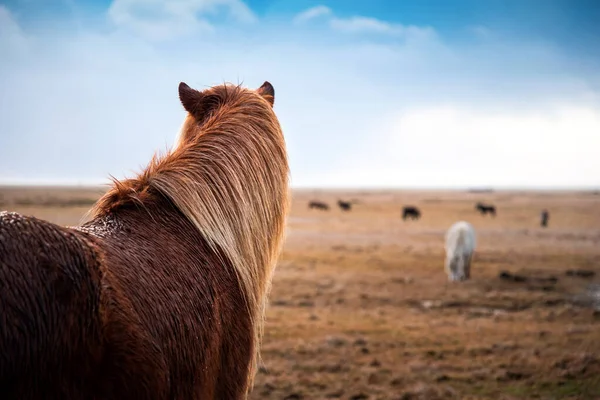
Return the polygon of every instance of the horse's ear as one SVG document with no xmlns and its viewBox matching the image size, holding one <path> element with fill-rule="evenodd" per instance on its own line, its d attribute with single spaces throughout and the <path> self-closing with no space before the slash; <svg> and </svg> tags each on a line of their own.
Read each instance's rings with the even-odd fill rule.
<svg viewBox="0 0 600 400">
<path fill-rule="evenodd" d="M 265 81 L 257 91 L 260 95 L 268 101 L 271 105 L 272 107 L 274 104 L 275 92 L 273 86 L 267 81 Z"/>
<path fill-rule="evenodd" d="M 202 100 L 204 96 L 200 91 L 193 89 L 183 82 L 180 82 L 178 91 L 180 100 L 186 111 L 195 116 L 196 116 L 201 107 Z"/>
</svg>

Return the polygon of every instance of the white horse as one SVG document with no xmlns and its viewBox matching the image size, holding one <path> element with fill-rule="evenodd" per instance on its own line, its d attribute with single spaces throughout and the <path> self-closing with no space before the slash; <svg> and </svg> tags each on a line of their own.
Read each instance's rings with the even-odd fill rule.
<svg viewBox="0 0 600 400">
<path fill-rule="evenodd" d="M 476 244 L 475 231 L 471 224 L 465 221 L 460 221 L 453 224 L 448 230 L 445 236 L 445 241 L 446 259 L 445 266 L 449 281 L 461 281 L 470 279 L 470 270 L 472 257 Z"/>
</svg>

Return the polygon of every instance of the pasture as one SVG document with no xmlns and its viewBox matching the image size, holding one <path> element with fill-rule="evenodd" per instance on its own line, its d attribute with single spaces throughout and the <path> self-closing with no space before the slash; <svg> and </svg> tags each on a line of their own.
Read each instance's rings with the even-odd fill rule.
<svg viewBox="0 0 600 400">
<path fill-rule="evenodd" d="M 347 192 L 294 190 L 284 249 L 274 278 L 267 315 L 260 367 L 250 399 L 589 399 L 600 398 L 600 289 L 600 233 L 600 195 L 589 192 L 499 192 L 487 193 L 419 191 L 359 191 Z M 104 190 L 98 189 L 0 187 L 0 208 L 34 216 L 64 225 L 75 225 Z M 444 270 L 444 233 L 457 220 L 468 220 L 476 230 L 477 244 L 471 267 L 471 280 L 449 283 Z M 416 205 L 422 213 L 419 220 L 402 220 L 402 206 Z M 477 201 L 496 205 L 497 216 L 482 215 L 474 208 Z M 350 211 L 343 211 L 336 205 L 339 200 L 357 199 Z M 314 199 L 329 204 L 329 210 L 310 209 L 307 204 Z M 540 228 L 540 210 L 550 210 L 548 228 Z"/>
</svg>

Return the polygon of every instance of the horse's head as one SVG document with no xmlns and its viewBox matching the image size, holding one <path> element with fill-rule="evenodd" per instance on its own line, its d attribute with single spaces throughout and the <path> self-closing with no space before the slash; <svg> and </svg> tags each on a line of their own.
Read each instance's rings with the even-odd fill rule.
<svg viewBox="0 0 600 400">
<path fill-rule="evenodd" d="M 182 81 L 179 85 L 179 98 L 184 108 L 188 114 L 178 135 L 174 148 L 177 148 L 183 144 L 192 141 L 204 131 L 202 128 L 210 124 L 213 118 L 223 114 L 223 110 L 244 109 L 255 114 L 260 111 L 272 113 L 275 95 L 273 86 L 266 80 L 258 89 L 252 90 L 226 84 L 212 87 L 201 91 L 192 88 Z"/>
</svg>

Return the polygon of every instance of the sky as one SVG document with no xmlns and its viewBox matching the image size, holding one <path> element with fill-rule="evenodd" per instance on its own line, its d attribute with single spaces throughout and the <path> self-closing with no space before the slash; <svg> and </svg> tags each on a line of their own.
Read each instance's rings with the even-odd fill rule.
<svg viewBox="0 0 600 400">
<path fill-rule="evenodd" d="M 330 188 L 600 188 L 600 23 L 600 3 L 592 0 L 397 0 L 391 1 L 315 0 L 101 0 L 16 0 L 0 2 L 0 183 L 61 184 L 107 184 L 109 177 L 126 178 L 142 170 L 155 152 L 170 148 L 185 116 L 176 91 L 181 80 L 198 90 L 228 81 L 257 89 L 266 79 L 275 86 L 275 108 L 287 141 L 293 187 Z"/>
</svg>

